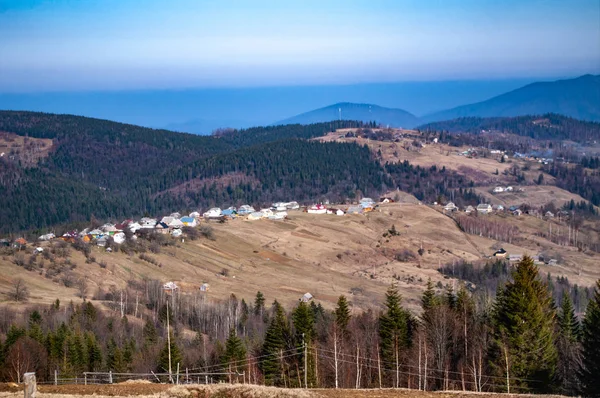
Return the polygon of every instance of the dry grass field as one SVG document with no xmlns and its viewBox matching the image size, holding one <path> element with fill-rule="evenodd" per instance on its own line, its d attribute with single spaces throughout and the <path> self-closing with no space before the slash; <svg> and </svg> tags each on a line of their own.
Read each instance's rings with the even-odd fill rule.
<svg viewBox="0 0 600 398">
<path fill-rule="evenodd" d="M 27 137 L 0 131 L 0 154 L 4 158 L 13 161 L 21 162 L 22 165 L 32 165 L 36 163 L 41 159 L 47 156 L 53 144 L 52 139 L 42 139 Z"/>
<path fill-rule="evenodd" d="M 98 291 L 108 292 L 112 286 L 123 288 L 128 280 L 157 279 L 163 282 L 176 281 L 184 294 L 197 294 L 202 282 L 211 285 L 206 297 L 222 299 L 233 293 L 239 298 L 252 299 L 259 289 L 269 300 L 277 299 L 287 306 L 292 306 L 304 293 L 309 292 L 327 308 L 332 308 L 339 295 L 343 294 L 349 297 L 356 310 L 377 307 L 382 303 L 385 290 L 393 281 L 397 284 L 408 306 L 417 309 L 420 297 L 428 278 L 450 284 L 437 270 L 440 265 L 462 261 L 479 262 L 501 246 L 513 253 L 536 255 L 543 251 L 557 254 L 562 259 L 557 267 L 541 266 L 541 272 L 567 276 L 570 281 L 584 285 L 591 285 L 600 277 L 599 254 L 582 252 L 571 247 L 559 246 L 535 234 L 547 230 L 549 221 L 529 216 L 489 215 L 490 219 L 512 223 L 520 230 L 511 245 L 462 232 L 451 218 L 443 214 L 440 208 L 408 203 L 382 204 L 376 211 L 363 215 L 315 215 L 297 211 L 289 213 L 289 220 L 283 221 L 235 219 L 224 224 L 214 223 L 215 240 L 201 239 L 194 241 L 178 239 L 174 246 L 164 247 L 160 254 L 146 253 L 161 266 L 143 260 L 138 254 L 108 253 L 101 248 L 93 247 L 94 263 L 87 263 L 82 253 L 70 250 L 70 270 L 51 278 L 46 277 L 50 263 L 46 261 L 43 269 L 28 271 L 14 263 L 14 255 L 0 255 L 0 292 L 8 293 L 15 278 L 23 278 L 31 293 L 30 303 L 49 303 L 58 298 L 63 302 L 80 301 L 76 287 L 65 287 L 62 277 L 66 273 L 72 281 L 84 277 L 88 286 L 87 297 L 94 297 Z M 393 224 L 399 235 L 383 237 Z M 21 254 L 26 260 L 31 256 L 33 245 Z M 7 294 L 0 294 L 0 300 L 9 305 Z"/>
<path fill-rule="evenodd" d="M 444 144 L 431 143 L 419 148 L 410 145 L 415 138 L 411 135 L 417 133 L 410 130 L 395 130 L 406 136 L 397 142 L 381 141 L 375 141 L 359 137 L 339 138 L 345 133 L 354 129 L 344 129 L 314 139 L 326 142 L 355 142 L 361 145 L 367 145 L 376 154 L 382 153 L 379 159 L 382 163 L 408 161 L 412 164 L 423 167 L 442 166 L 468 176 L 472 180 L 479 184 L 505 184 L 512 183 L 510 178 L 502 173 L 515 165 L 522 169 L 528 182 L 533 182 L 538 178 L 540 165 L 534 162 L 520 159 L 510 159 L 502 164 L 497 157 L 482 158 L 470 158 L 466 156 L 459 155 L 459 153 L 468 150 L 468 146 L 454 147 Z M 552 183 L 555 179 L 544 172 L 544 179 L 546 183 Z"/>
<path fill-rule="evenodd" d="M 46 398 L 94 397 L 98 398 L 119 396 L 128 397 L 185 398 L 364 398 L 390 398 L 395 397 L 418 398 L 448 398 L 479 397 L 499 398 L 504 397 L 534 397 L 557 398 L 560 396 L 542 395 L 499 394 L 463 392 L 459 391 L 443 392 L 429 392 L 401 389 L 362 389 L 358 390 L 346 389 L 287 389 L 249 385 L 233 385 L 223 384 L 203 386 L 199 385 L 174 386 L 163 384 L 134 383 L 123 383 L 110 385 L 87 385 L 39 386 L 37 397 Z M 22 397 L 21 387 L 12 387 L 10 388 L 0 388 L 0 398 L 13 398 Z"/>
</svg>

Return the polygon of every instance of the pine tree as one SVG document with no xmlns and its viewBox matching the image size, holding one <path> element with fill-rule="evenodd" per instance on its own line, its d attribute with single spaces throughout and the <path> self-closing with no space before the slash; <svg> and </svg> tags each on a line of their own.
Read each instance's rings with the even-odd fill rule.
<svg viewBox="0 0 600 398">
<path fill-rule="evenodd" d="M 557 350 L 558 354 L 557 375 L 557 380 L 561 393 L 568 395 L 572 395 L 578 392 L 577 372 L 580 367 L 580 347 L 579 343 L 580 331 L 580 325 L 575 313 L 569 294 L 565 292 L 562 300 L 560 313 L 558 315 L 558 329 Z"/>
<path fill-rule="evenodd" d="M 30 314 L 28 325 L 29 325 L 27 335 L 35 340 L 41 344 L 43 344 L 45 339 L 43 329 L 42 331 L 41 324 L 42 320 L 41 316 L 37 310 L 35 310 Z"/>
<path fill-rule="evenodd" d="M 174 373 L 177 368 L 177 363 L 182 364 L 182 354 L 177 344 L 176 340 L 171 331 L 169 331 L 170 335 L 170 340 L 171 372 Z M 169 341 L 165 338 L 165 343 L 159 355 L 158 365 L 157 368 L 157 372 L 164 373 L 169 373 Z"/>
<path fill-rule="evenodd" d="M 425 311 L 431 308 L 437 304 L 437 299 L 435 290 L 434 285 L 430 277 L 428 280 L 426 289 L 422 297 L 422 307 L 424 311 Z"/>
<path fill-rule="evenodd" d="M 445 304 L 451 309 L 455 309 L 456 305 L 456 301 L 457 299 L 453 289 L 451 285 L 447 285 L 445 294 L 444 299 L 444 304 Z"/>
<path fill-rule="evenodd" d="M 296 334 L 296 347 L 298 350 L 298 355 L 297 359 L 299 364 L 298 368 L 300 369 L 302 373 L 307 372 L 307 382 L 310 386 L 314 386 L 316 379 L 314 372 L 314 357 L 311 353 L 310 349 L 315 335 L 314 322 L 314 313 L 308 304 L 301 301 L 292 313 L 292 318 Z M 307 350 L 308 354 L 306 359 L 307 365 L 307 369 L 304 369 L 304 342 L 307 346 Z"/>
<path fill-rule="evenodd" d="M 225 346 L 225 351 L 221 361 L 224 367 L 228 369 L 229 372 L 240 372 L 244 370 L 246 366 L 246 350 L 241 340 L 236 333 L 235 328 L 231 328 Z M 231 382 L 230 378 L 229 382 Z"/>
<path fill-rule="evenodd" d="M 580 374 L 581 388 L 581 393 L 587 397 L 596 397 L 600 396 L 600 305 L 600 280 L 598 280 L 596 286 L 593 299 L 589 302 L 583 323 L 582 342 L 582 365 Z"/>
<path fill-rule="evenodd" d="M 91 372 L 97 371 L 100 367 L 102 363 L 102 352 L 94 334 L 91 332 L 87 332 L 85 338 L 85 342 L 87 353 L 87 362 L 86 371 Z"/>
<path fill-rule="evenodd" d="M 281 355 L 286 345 L 286 337 L 287 321 L 285 317 L 285 312 L 279 303 L 275 300 L 274 305 L 275 313 L 266 332 L 261 354 L 263 358 L 260 363 L 260 367 L 263 374 L 264 380 L 266 385 L 283 385 L 284 370 Z"/>
<path fill-rule="evenodd" d="M 540 281 L 537 268 L 530 257 L 525 256 L 518 264 L 512 275 L 513 281 L 508 283 L 497 297 L 494 306 L 494 346 L 492 352 L 492 361 L 497 372 L 501 375 L 508 378 L 507 389 L 511 386 L 518 386 L 521 390 L 543 393 L 551 390 L 557 362 L 557 353 L 554 341 L 555 314 L 552 299 L 545 284 Z M 505 370 L 508 361 L 508 372 Z"/>
<path fill-rule="evenodd" d="M 265 298 L 262 292 L 258 291 L 255 298 L 254 305 L 254 312 L 256 316 L 262 315 L 264 310 Z"/>
<path fill-rule="evenodd" d="M 336 308 L 335 309 L 335 323 L 338 329 L 343 335 L 347 335 L 347 327 L 351 317 L 348 302 L 345 296 L 341 295 L 338 299 Z"/>
<path fill-rule="evenodd" d="M 145 324 L 142 332 L 144 339 L 144 344 L 147 346 L 151 346 L 155 344 L 158 340 L 158 336 L 156 328 L 154 324 L 155 323 L 150 320 L 152 319 L 148 319 Z"/>
<path fill-rule="evenodd" d="M 394 284 L 388 290 L 386 294 L 386 312 L 381 315 L 379 321 L 379 334 L 381 343 L 380 345 L 382 360 L 387 363 L 394 364 L 391 372 L 394 376 L 394 387 L 399 387 L 399 380 L 401 359 L 402 351 L 410 345 L 410 324 L 409 326 L 410 317 L 407 311 L 402 308 L 401 304 L 402 298 Z"/>
</svg>

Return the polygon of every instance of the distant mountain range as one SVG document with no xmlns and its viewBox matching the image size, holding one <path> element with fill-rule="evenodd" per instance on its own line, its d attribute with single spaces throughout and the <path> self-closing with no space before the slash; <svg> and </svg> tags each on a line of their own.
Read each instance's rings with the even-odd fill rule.
<svg viewBox="0 0 600 398">
<path fill-rule="evenodd" d="M 375 121 L 381 124 L 396 127 L 412 128 L 422 124 L 468 117 L 510 117 L 553 113 L 588 121 L 600 121 L 600 75 L 585 75 L 578 78 L 548 82 L 532 83 L 520 88 L 484 101 L 426 115 L 420 118 L 402 109 L 386 108 L 372 104 L 338 103 L 301 114 L 281 121 L 276 124 L 287 124 L 291 123 L 308 124 L 342 119 L 344 120 Z"/>
<path fill-rule="evenodd" d="M 582 120 L 595 121 L 600 121 L 600 75 L 585 75 L 578 78 L 548 82 L 541 82 L 529 84 L 523 87 L 478 103 L 461 106 L 444 111 L 434 113 L 421 118 L 425 122 L 441 121 L 465 117 L 506 117 L 552 113 L 560 114 Z"/>
<path fill-rule="evenodd" d="M 355 120 L 365 122 L 369 122 L 374 121 L 382 125 L 388 125 L 391 127 L 398 127 L 411 128 L 421 123 L 420 120 L 414 115 L 402 109 L 387 108 L 372 104 L 362 104 L 343 102 L 345 103 L 338 103 L 322 108 L 311 111 L 277 122 L 276 124 L 310 124 L 330 121 L 333 120 Z"/>
</svg>

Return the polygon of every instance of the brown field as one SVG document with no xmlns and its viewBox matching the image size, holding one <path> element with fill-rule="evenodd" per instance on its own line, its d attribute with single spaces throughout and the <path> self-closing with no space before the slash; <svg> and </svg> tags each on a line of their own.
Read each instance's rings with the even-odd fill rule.
<svg viewBox="0 0 600 398">
<path fill-rule="evenodd" d="M 207 298 L 222 299 L 233 293 L 239 298 L 252 299 L 259 289 L 270 301 L 276 298 L 286 306 L 292 306 L 304 293 L 309 292 L 327 308 L 333 307 L 338 296 L 344 294 L 350 299 L 355 309 L 379 307 L 388 286 L 395 281 L 404 297 L 407 305 L 415 310 L 419 309 L 419 298 L 428 278 L 450 284 L 436 269 L 441 265 L 463 260 L 477 262 L 491 255 L 499 245 L 513 253 L 536 255 L 545 250 L 560 254 L 561 261 L 557 267 L 541 266 L 541 272 L 567 276 L 571 282 L 586 286 L 592 285 L 600 276 L 599 255 L 557 245 L 534 234 L 548 229 L 548 221 L 529 216 L 493 215 L 486 216 L 516 225 L 520 232 L 511 245 L 462 232 L 451 218 L 441 213 L 440 208 L 408 203 L 384 204 L 376 211 L 363 215 L 335 216 L 290 212 L 288 221 L 249 221 L 238 219 L 223 224 L 213 223 L 216 239 L 178 240 L 175 246 L 165 247 L 160 254 L 145 253 L 162 265 L 158 266 L 141 259 L 138 254 L 107 253 L 101 248 L 93 247 L 92 254 L 97 260 L 89 265 L 82 254 L 74 250 L 70 252 L 70 269 L 51 279 L 45 276 L 50 263 L 46 261 L 43 269 L 28 271 L 14 263 L 14 255 L 0 254 L 0 293 L 10 290 L 14 279 L 23 277 L 31 293 L 30 303 L 49 303 L 58 298 L 63 302 L 80 301 L 75 287 L 65 287 L 62 278 L 66 273 L 73 280 L 85 278 L 88 284 L 87 298 L 95 296 L 98 291 L 108 292 L 112 286 L 123 288 L 130 279 L 154 278 L 163 282 L 174 281 L 180 285 L 183 294 L 198 295 L 198 287 L 205 282 L 211 285 Z M 400 236 L 382 237 L 393 224 Z M 27 261 L 34 247 L 30 246 L 22 252 Z M 394 258 L 397 252 L 409 253 L 400 262 Z M 9 305 L 7 295 L 0 294 L 0 300 Z M 100 268 L 100 262 L 106 262 L 107 268 Z M 561 227 L 553 221 L 555 230 Z"/>
<path fill-rule="evenodd" d="M 374 398 L 410 397 L 419 398 L 443 398 L 482 397 L 496 398 L 505 397 L 536 397 L 559 398 L 555 395 L 536 395 L 477 393 L 456 391 L 440 392 L 426 392 L 403 389 L 362 389 L 358 390 L 346 389 L 287 389 L 249 385 L 232 385 L 224 384 L 203 386 L 199 385 L 173 386 L 165 384 L 133 383 L 123 383 L 110 385 L 82 385 L 38 386 L 38 396 L 44 398 L 61 398 L 91 396 L 98 398 L 102 397 L 123 396 L 174 398 L 209 398 L 213 397 L 242 398 L 356 398 L 362 397 Z M 21 387 L 12 387 L 10 388 L 0 388 L 0 397 L 13 398 L 22 397 Z"/>
<path fill-rule="evenodd" d="M 43 139 L 27 137 L 0 131 L 0 154 L 5 153 L 2 157 L 10 161 L 20 161 L 23 166 L 36 164 L 41 159 L 45 158 L 48 154 L 52 147 L 53 143 L 51 139 Z"/>
<path fill-rule="evenodd" d="M 526 180 L 531 183 L 537 179 L 540 173 L 538 163 L 519 159 L 510 159 L 502 164 L 496 157 L 481 158 L 469 158 L 458 154 L 470 148 L 466 147 L 453 147 L 443 144 L 427 144 L 421 148 L 415 148 L 410 145 L 414 138 L 409 135 L 418 133 L 408 130 L 395 130 L 408 136 L 398 142 L 376 141 L 356 137 L 340 138 L 342 134 L 353 129 L 345 129 L 314 139 L 319 141 L 355 142 L 361 145 L 367 145 L 375 153 L 381 152 L 379 159 L 382 163 L 389 162 L 400 162 L 406 160 L 415 165 L 425 167 L 438 166 L 453 170 L 465 175 L 478 184 L 512 184 L 512 178 L 504 175 L 503 172 L 515 165 L 523 168 Z M 544 172 L 544 179 L 546 183 L 552 183 L 555 179 Z"/>
<path fill-rule="evenodd" d="M 562 207 L 564 204 L 573 200 L 577 202 L 585 201 L 582 197 L 552 185 L 528 185 L 524 186 L 513 186 L 516 190 L 512 192 L 492 193 L 494 186 L 480 187 L 475 188 L 476 192 L 487 199 L 490 204 L 499 204 L 507 207 L 513 205 L 527 204 L 533 207 L 540 207 L 552 203 L 557 207 Z M 516 191 L 523 188 L 523 192 Z"/>
</svg>

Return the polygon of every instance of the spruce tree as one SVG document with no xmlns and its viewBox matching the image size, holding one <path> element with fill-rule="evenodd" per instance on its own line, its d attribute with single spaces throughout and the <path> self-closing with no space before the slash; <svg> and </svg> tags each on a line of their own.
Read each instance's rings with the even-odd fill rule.
<svg viewBox="0 0 600 398">
<path fill-rule="evenodd" d="M 498 295 L 494 307 L 494 345 L 491 353 L 493 366 L 498 373 L 509 380 L 507 387 L 517 387 L 519 391 L 528 391 L 542 393 L 551 391 L 557 363 L 557 353 L 554 341 L 555 312 L 553 306 L 553 301 L 545 284 L 540 281 L 537 268 L 530 257 L 526 256 L 518 264 L 512 275 L 512 281 L 507 283 Z M 505 370 L 508 361 L 508 372 Z"/>
<path fill-rule="evenodd" d="M 223 366 L 228 368 L 228 371 L 233 372 L 240 372 L 244 370 L 246 365 L 245 361 L 246 357 L 246 350 L 241 340 L 236 333 L 235 328 L 231 328 L 229 334 L 228 338 L 225 345 L 225 351 L 222 360 Z"/>
<path fill-rule="evenodd" d="M 391 372 L 394 382 L 394 387 L 399 387 L 399 380 L 402 351 L 410 345 L 410 317 L 408 313 L 401 305 L 402 298 L 394 284 L 388 290 L 386 294 L 386 312 L 380 316 L 379 323 L 380 348 L 383 361 L 393 365 L 387 367 L 392 367 Z"/>
<path fill-rule="evenodd" d="M 176 340 L 172 332 L 169 330 L 170 336 L 170 340 L 171 370 L 173 374 L 177 368 L 177 364 L 182 362 L 182 354 L 176 342 Z M 169 373 L 169 340 L 165 339 L 164 345 L 159 355 L 159 359 L 157 369 L 158 372 L 163 373 Z"/>
<path fill-rule="evenodd" d="M 147 346 L 151 346 L 155 344 L 158 340 L 158 334 L 155 326 L 151 319 L 148 319 L 145 324 L 142 332 L 144 340 L 144 344 Z"/>
<path fill-rule="evenodd" d="M 87 362 L 86 371 L 93 372 L 99 370 L 102 364 L 102 352 L 94 334 L 91 332 L 87 332 L 85 338 L 85 342 L 87 353 Z"/>
<path fill-rule="evenodd" d="M 425 311 L 431 308 L 436 305 L 437 301 L 437 299 L 434 285 L 430 277 L 428 280 L 426 289 L 422 297 L 422 307 L 424 311 Z"/>
<path fill-rule="evenodd" d="M 287 321 L 285 317 L 285 312 L 279 303 L 275 300 L 274 305 L 275 314 L 272 318 L 266 333 L 261 353 L 262 359 L 260 363 L 260 367 L 263 374 L 265 384 L 278 386 L 283 384 L 283 366 L 281 356 L 282 351 L 286 348 L 286 338 Z"/>
<path fill-rule="evenodd" d="M 558 315 L 558 337 L 557 341 L 558 361 L 556 376 L 560 392 L 567 395 L 572 395 L 578 392 L 578 387 L 577 372 L 580 367 L 580 346 L 579 342 L 580 332 L 580 325 L 575 313 L 569 294 L 565 292 L 562 300 L 560 313 Z"/>
<path fill-rule="evenodd" d="M 580 374 L 581 388 L 581 393 L 587 397 L 596 397 L 600 396 L 600 304 L 600 281 L 598 279 L 592 300 L 588 304 L 583 322 L 582 335 L 582 365 Z"/>
<path fill-rule="evenodd" d="M 334 314 L 335 314 L 335 322 L 336 326 L 340 333 L 344 336 L 347 334 L 347 327 L 351 317 L 348 302 L 345 296 L 341 295 L 338 299 Z"/>
<path fill-rule="evenodd" d="M 315 335 L 314 322 L 314 313 L 310 306 L 304 302 L 300 302 L 299 304 L 292 313 L 292 318 L 296 334 L 296 347 L 298 350 L 298 354 L 297 359 L 299 364 L 298 367 L 302 373 L 307 372 L 307 382 L 310 386 L 314 386 L 316 379 L 314 365 L 315 361 L 310 349 Z M 305 369 L 304 348 L 303 343 L 307 344 L 307 357 L 306 359 L 307 369 Z"/>
<path fill-rule="evenodd" d="M 258 291 L 255 298 L 254 305 L 254 312 L 256 316 L 262 315 L 264 310 L 265 298 L 262 292 Z"/>
</svg>

